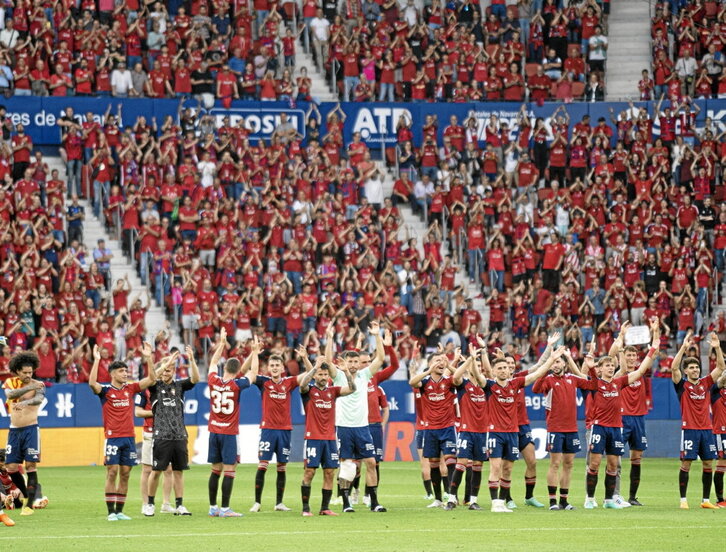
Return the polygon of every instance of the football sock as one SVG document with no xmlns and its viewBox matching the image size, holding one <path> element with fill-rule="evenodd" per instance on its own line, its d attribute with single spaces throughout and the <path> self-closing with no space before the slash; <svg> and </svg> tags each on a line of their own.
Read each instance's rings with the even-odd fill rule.
<svg viewBox="0 0 726 552">
<path fill-rule="evenodd" d="M 511 493 L 510 495 L 511 487 L 511 480 L 500 479 L 499 499 L 507 501 L 511 501 Z"/>
<path fill-rule="evenodd" d="M 108 514 L 112 514 L 115 513 L 116 495 L 116 493 L 105 493 L 105 499 L 107 507 L 108 513 Z"/>
<path fill-rule="evenodd" d="M 309 502 L 311 486 L 302 484 L 301 487 L 301 495 L 303 507 L 303 511 L 310 511 Z"/>
<path fill-rule="evenodd" d="M 377 497 L 377 486 L 365 486 L 365 493 L 369 496 L 370 500 L 370 508 L 373 509 L 379 505 Z"/>
<path fill-rule="evenodd" d="M 569 488 L 560 488 L 560 497 L 559 501 L 562 506 L 567 505 L 568 501 Z"/>
<path fill-rule="evenodd" d="M 22 474 L 18 471 L 9 474 L 12 480 L 16 487 L 20 490 L 24 497 L 28 497 L 28 491 L 26 485 L 25 480 Z"/>
<path fill-rule="evenodd" d="M 713 473 L 711 468 L 704 468 L 702 473 L 703 499 L 704 501 L 708 501 L 710 498 L 711 487 L 713 479 Z"/>
<path fill-rule="evenodd" d="M 681 499 L 685 499 L 687 495 L 687 491 L 689 478 L 689 472 L 685 471 L 681 468 L 679 471 L 679 485 L 680 495 Z"/>
<path fill-rule="evenodd" d="M 497 496 L 499 489 L 499 482 L 497 481 L 488 481 L 489 490 L 490 492 L 490 496 L 492 500 L 497 500 Z"/>
<path fill-rule="evenodd" d="M 437 500 L 442 500 L 441 480 L 442 480 L 441 472 L 438 463 L 434 468 L 433 464 L 430 469 L 431 477 L 431 481 L 435 498 Z"/>
<path fill-rule="evenodd" d="M 629 499 L 635 499 L 637 495 L 638 490 L 640 481 L 641 467 L 640 459 L 631 461 L 630 483 Z"/>
<path fill-rule="evenodd" d="M 176 497 L 175 500 L 175 507 L 177 508 L 183 505 L 183 497 Z"/>
<path fill-rule="evenodd" d="M 328 510 L 330 502 L 332 495 L 332 489 L 322 489 L 322 494 L 321 511 Z M 308 487 L 308 493 L 310 488 Z"/>
<path fill-rule="evenodd" d="M 264 469 L 258 467 L 255 478 L 255 503 L 261 503 L 261 498 L 264 487 L 265 476 L 266 472 L 266 468 Z"/>
<path fill-rule="evenodd" d="M 38 480 L 37 473 L 36 471 L 27 471 L 27 494 L 24 496 L 27 496 L 27 500 L 26 505 L 31 509 L 35 500 L 37 484 Z"/>
<path fill-rule="evenodd" d="M 456 458 L 450 457 L 445 459 L 445 463 L 447 468 L 447 477 L 445 482 L 444 482 L 446 486 L 445 491 L 450 493 L 450 488 L 453 477 L 455 470 L 456 462 Z"/>
<path fill-rule="evenodd" d="M 219 470 L 211 470 L 208 483 L 209 505 L 213 506 L 217 504 L 217 496 L 219 484 L 220 474 Z"/>
<path fill-rule="evenodd" d="M 548 484 L 548 494 L 550 506 L 555 505 L 557 502 L 556 498 L 557 488 L 556 486 L 549 486 Z"/>
<path fill-rule="evenodd" d="M 117 493 L 116 497 L 115 512 L 118 513 L 122 513 L 125 503 L 126 498 L 126 494 Z M 29 506 L 32 507 L 30 504 L 29 502 Z"/>
<path fill-rule="evenodd" d="M 470 502 L 470 498 L 473 494 L 471 489 L 473 473 L 473 469 L 472 466 L 467 466 L 465 474 L 465 490 L 463 499 L 465 503 Z"/>
<path fill-rule="evenodd" d="M 598 472 L 594 472 L 588 468 L 587 472 L 586 481 L 587 496 L 591 498 L 594 497 L 598 481 Z"/>
<path fill-rule="evenodd" d="M 464 473 L 466 469 L 465 465 L 457 463 L 455 469 L 451 471 L 454 471 L 450 487 L 450 496 L 449 501 L 454 502 L 458 500 L 458 489 L 464 476 Z"/>
<path fill-rule="evenodd" d="M 724 501 L 723 487 L 724 489 L 724 474 L 726 471 L 726 466 L 718 466 L 714 475 L 714 487 L 716 494 L 718 503 Z"/>
<path fill-rule="evenodd" d="M 428 496 L 432 495 L 433 491 L 432 490 L 432 483 L 431 479 L 426 479 L 428 480 L 423 480 L 423 485 L 425 489 L 426 495 Z"/>
<path fill-rule="evenodd" d="M 605 482 L 605 499 L 610 500 L 613 498 L 615 487 L 617 472 L 610 472 L 606 471 Z"/>
<path fill-rule="evenodd" d="M 351 507 L 350 502 L 350 489 L 345 488 L 347 489 L 341 489 L 342 496 L 343 500 L 343 505 L 344 509 Z"/>
<path fill-rule="evenodd" d="M 148 504 L 152 504 L 151 505 L 155 504 L 155 496 L 148 495 Z"/>
<path fill-rule="evenodd" d="M 229 505 L 233 487 L 235 476 L 235 470 L 225 471 L 221 486 L 222 488 L 222 499 L 221 504 L 222 508 L 229 508 Z"/>
<path fill-rule="evenodd" d="M 335 496 L 341 497 L 342 495 L 342 491 L 340 485 L 340 483 L 338 483 L 337 486 L 337 495 Z"/>
<path fill-rule="evenodd" d="M 525 477 L 526 490 L 525 499 L 529 499 L 533 497 L 534 491 L 536 484 L 536 476 L 534 477 L 528 477 L 530 478 Z"/>
<path fill-rule="evenodd" d="M 476 497 L 478 497 L 481 485 L 482 473 L 482 465 L 475 465 L 472 469 L 471 485 L 470 498 L 470 502 L 476 502 Z"/>
<path fill-rule="evenodd" d="M 280 470 L 278 466 L 276 485 L 276 504 L 279 504 L 283 502 L 283 500 L 286 484 L 286 470 Z"/>
<path fill-rule="evenodd" d="M 352 488 L 359 489 L 360 483 L 360 474 L 358 474 L 354 479 L 351 486 Z"/>
</svg>

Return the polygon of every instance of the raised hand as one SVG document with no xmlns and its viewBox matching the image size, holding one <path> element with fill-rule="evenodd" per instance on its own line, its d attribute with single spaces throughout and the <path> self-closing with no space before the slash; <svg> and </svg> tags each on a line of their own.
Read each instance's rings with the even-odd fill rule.
<svg viewBox="0 0 726 552">
<path fill-rule="evenodd" d="M 552 347 L 559 341 L 561 337 L 561 333 L 559 331 L 555 331 L 552 335 L 548 336 L 547 341 L 547 345 L 551 347 Z"/>
<path fill-rule="evenodd" d="M 392 333 L 389 328 L 384 331 L 383 343 L 384 347 L 391 347 L 393 342 L 393 337 Z"/>
<path fill-rule="evenodd" d="M 144 342 L 142 346 L 142 358 L 147 361 L 152 358 L 153 352 L 152 346 L 148 342 Z M 95 357 L 95 347 L 94 349 L 94 359 Z"/>
<path fill-rule="evenodd" d="M 93 355 L 94 361 L 100 361 L 101 359 L 100 347 L 98 345 L 94 345 L 93 351 Z"/>
<path fill-rule="evenodd" d="M 720 348 L 720 341 L 717 334 L 715 332 L 711 332 L 709 335 L 709 344 L 711 348 L 715 350 L 719 348 Z"/>
</svg>

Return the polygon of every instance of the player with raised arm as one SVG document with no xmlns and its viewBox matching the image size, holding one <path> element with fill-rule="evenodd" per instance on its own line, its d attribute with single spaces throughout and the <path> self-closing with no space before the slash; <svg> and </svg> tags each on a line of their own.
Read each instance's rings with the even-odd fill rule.
<svg viewBox="0 0 726 552">
<path fill-rule="evenodd" d="M 356 383 L 351 373 L 343 365 L 338 372 L 346 379 L 346 387 L 334 386 L 329 385 L 331 379 L 330 366 L 321 355 L 317 357 L 315 366 L 311 366 L 305 355 L 303 359 L 308 369 L 298 379 L 306 417 L 305 432 L 305 459 L 303 479 L 301 485 L 301 494 L 303 506 L 302 515 L 306 517 L 312 516 L 309 503 L 310 499 L 311 483 L 318 467 L 323 467 L 322 501 L 319 515 L 335 516 L 339 515 L 329 509 L 335 471 L 339 465 L 339 458 L 336 437 L 335 424 L 336 399 L 354 393 L 356 389 Z"/>
<path fill-rule="evenodd" d="M 426 493 L 425 500 L 434 500 L 431 478 L 429 460 L 423 456 L 423 431 L 426 427 L 424 411 L 424 407 L 422 399 L 421 388 L 416 387 L 412 387 L 415 415 L 415 442 L 421 470 L 422 482 Z M 411 359 L 408 365 L 409 380 L 413 378 L 418 372 L 420 357 L 420 345 L 414 342 Z"/>
<path fill-rule="evenodd" d="M 509 488 L 501 485 L 505 481 L 511 481 L 512 463 L 518 459 L 519 428 L 517 424 L 517 411 L 516 396 L 518 390 L 536 381 L 547 373 L 555 360 L 564 355 L 565 347 L 560 347 L 552 353 L 546 361 L 535 371 L 524 376 L 511 378 L 511 369 L 506 359 L 502 356 L 497 356 L 492 365 L 493 380 L 487 380 L 484 387 L 489 405 L 489 421 L 487 439 L 487 445 L 490 467 L 488 484 L 492 502 L 491 511 L 497 513 L 511 513 L 513 510 L 506 507 L 506 499 L 509 495 Z"/>
<path fill-rule="evenodd" d="M 6 404 L 10 418 L 10 426 L 6 449 L 6 468 L 12 480 L 26 499 L 26 504 L 21 511 L 21 516 L 32 515 L 38 484 L 37 465 L 40 461 L 40 431 L 38 423 L 38 410 L 45 397 L 45 384 L 32 378 L 39 365 L 39 358 L 35 352 L 21 352 L 11 358 L 8 369 L 14 375 L 3 383 L 6 399 Z M 27 475 L 27 485 L 19 468 L 24 462 Z"/>
<path fill-rule="evenodd" d="M 439 352 L 429 356 L 427 369 L 420 373 L 413 376 L 409 381 L 412 388 L 421 390 L 421 402 L 426 413 L 425 427 L 422 431 L 422 455 L 429 460 L 431 479 L 434 495 L 434 500 L 428 507 L 440 507 L 444 506 L 441 487 L 442 479 L 440 468 L 441 456 L 452 471 L 456 463 L 456 448 L 455 413 L 454 402 L 456 395 L 455 387 L 452 379 L 447 373 L 449 365 L 447 356 Z M 447 481 L 444 488 L 448 492 L 449 485 Z"/>
<path fill-rule="evenodd" d="M 550 510 L 574 510 L 568 499 L 575 454 L 582 449 L 577 424 L 577 389 L 585 387 L 587 380 L 583 378 L 568 349 L 563 356 L 554 361 L 551 368 L 552 372 L 534 383 L 532 391 L 546 395 L 549 412 L 546 419 L 547 435 L 547 450 L 550 456 L 550 465 L 547 475 L 547 480 Z M 560 493 L 558 504 L 557 499 L 558 483 Z"/>
<path fill-rule="evenodd" d="M 455 470 L 450 484 L 449 499 L 444 509 L 451 510 L 455 508 L 458 500 L 457 492 L 469 462 L 472 462 L 472 470 L 471 493 L 469 497 L 469 510 L 481 510 L 478 500 L 478 494 L 481 484 L 482 466 L 487 457 L 486 436 L 488 423 L 487 400 L 486 393 L 483 388 L 486 383 L 486 378 L 481 373 L 476 361 L 479 350 L 470 345 L 470 356 L 457 368 L 452 377 L 452 382 L 456 389 L 461 418 L 460 431 L 457 437 L 457 449 Z"/>
<path fill-rule="evenodd" d="M 269 376 L 258 376 L 255 382 L 261 393 L 262 411 L 260 426 L 260 438 L 258 448 L 258 467 L 255 479 L 255 502 L 251 508 L 250 512 L 260 512 L 261 501 L 266 471 L 274 455 L 277 467 L 275 511 L 291 511 L 283 502 L 286 483 L 286 470 L 290 452 L 292 427 L 291 414 L 291 393 L 298 385 L 298 377 L 284 376 L 285 366 L 282 356 L 274 354 L 268 358 L 267 367 Z M 307 353 L 303 345 L 298 348 L 299 357 L 305 358 Z"/>
<path fill-rule="evenodd" d="M 703 466 L 702 477 L 703 490 L 701 508 L 708 509 L 717 509 L 718 507 L 710 502 L 710 494 L 713 477 L 712 464 L 717 455 L 716 443 L 713 432 L 713 425 L 710 414 L 710 395 L 713 384 L 720 379 L 725 367 L 723 354 L 717 334 L 713 333 L 709 334 L 709 344 L 716 353 L 717 363 L 713 371 L 702 379 L 700 361 L 694 357 L 683 358 L 686 352 L 692 345 L 692 331 L 689 331 L 672 363 L 672 378 L 681 406 L 682 427 L 681 440 L 681 461 L 679 475 L 680 509 L 688 509 L 687 490 L 691 463 L 700 457 Z"/>
<path fill-rule="evenodd" d="M 715 384 L 711 387 L 711 407 L 713 415 L 713 430 L 715 437 L 718 457 L 716 469 L 714 476 L 714 487 L 717 498 L 717 505 L 722 508 L 726 508 L 726 500 L 724 500 L 724 475 L 726 472 L 726 370 L 721 375 Z"/>
<path fill-rule="evenodd" d="M 220 330 L 220 338 L 210 362 L 210 368 L 207 380 L 210 396 L 210 400 L 208 461 L 211 465 L 211 472 L 208 483 L 209 501 L 209 517 L 239 517 L 243 515 L 231 509 L 229 505 L 239 456 L 238 443 L 241 392 L 256 381 L 259 364 L 260 343 L 256 338 L 253 343 L 251 352 L 243 364 L 236 358 L 228 358 L 224 364 L 222 377 L 217 372 L 218 364 L 227 345 L 225 327 Z M 222 492 L 221 508 L 216 504 L 220 477 L 223 473 L 221 488 Z"/>
<path fill-rule="evenodd" d="M 111 380 L 110 384 L 102 385 L 97 382 L 99 365 L 101 361 L 101 353 L 98 345 L 94 346 L 93 353 L 94 360 L 89 376 L 88 386 L 101 400 L 105 440 L 104 448 L 106 472 L 105 497 L 108 513 L 107 521 L 130 520 L 131 518 L 123 513 L 123 509 L 128 490 L 128 482 L 131 469 L 136 463 L 137 458 L 134 425 L 134 395 L 152 386 L 156 381 L 156 375 L 153 364 L 153 352 L 150 344 L 144 342 L 142 350 L 142 358 L 147 367 L 148 375 L 139 382 L 128 382 L 129 374 L 128 366 L 123 361 L 114 361 L 109 365 L 108 370 Z"/>
<path fill-rule="evenodd" d="M 360 369 L 359 355 L 353 351 L 346 351 L 341 357 L 341 362 L 350 373 L 356 384 L 354 392 L 337 401 L 336 410 L 337 435 L 340 446 L 341 467 L 339 474 L 339 482 L 343 498 L 344 512 L 349 513 L 355 512 L 350 504 L 350 487 L 356 475 L 356 467 L 355 460 L 362 459 L 366 467 L 366 493 L 370 498 L 370 509 L 374 512 L 386 512 L 385 508 L 378 503 L 375 449 L 368 425 L 368 408 L 367 385 L 383 364 L 385 357 L 383 343 L 378 322 L 374 321 L 370 324 L 370 333 L 376 338 L 376 354 L 368 367 Z M 327 339 L 325 356 L 334 386 L 342 387 L 346 385 L 346 374 L 338 370 L 332 362 L 332 339 Z"/>
<path fill-rule="evenodd" d="M 597 486 L 599 469 L 604 453 L 606 457 L 605 499 L 604 507 L 610 509 L 620 509 L 624 508 L 613 499 L 619 457 L 624 453 L 621 407 L 621 390 L 626 386 L 641 378 L 650 367 L 660 345 L 660 331 L 658 321 L 654 319 L 651 323 L 652 342 L 649 351 L 638 369 L 622 376 L 614 377 L 616 369 L 615 359 L 608 355 L 599 359 L 597 365 L 601 371 L 600 377 L 588 380 L 583 388 L 593 391 L 593 425 L 589 442 L 590 458 L 587 474 L 587 496 L 584 507 L 589 510 L 597 507 L 595 500 L 595 491 Z"/>
<path fill-rule="evenodd" d="M 149 479 L 149 503 L 145 516 L 154 516 L 155 495 L 161 474 L 170 464 L 174 473 L 173 484 L 175 495 L 175 515 L 186 516 L 192 513 L 183 505 L 184 483 L 183 472 L 189 469 L 188 460 L 188 435 L 184 421 L 184 393 L 193 388 L 200 378 L 192 347 L 186 346 L 186 354 L 190 367 L 190 377 L 175 381 L 177 352 L 163 359 L 158 379 L 150 389 L 151 400 L 155 423 L 154 427 L 152 472 Z"/>
</svg>

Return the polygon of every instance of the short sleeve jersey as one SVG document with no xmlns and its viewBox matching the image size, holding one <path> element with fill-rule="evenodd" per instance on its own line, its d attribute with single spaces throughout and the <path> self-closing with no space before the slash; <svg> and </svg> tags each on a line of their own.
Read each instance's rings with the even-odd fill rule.
<svg viewBox="0 0 726 552">
<path fill-rule="evenodd" d="M 550 408 L 546 424 L 548 432 L 578 432 L 577 421 L 577 389 L 587 386 L 587 380 L 568 374 L 561 376 L 551 374 L 535 382 L 533 389 L 536 393 L 544 393 Z"/>
<path fill-rule="evenodd" d="M 336 386 L 328 387 L 321 389 L 311 382 L 308 392 L 302 394 L 304 408 L 306 416 L 305 433 L 305 439 L 322 440 L 332 440 L 336 439 L 335 424 L 336 399 L 340 396 L 341 387 Z"/>
<path fill-rule="evenodd" d="M 98 395 L 101 402 L 104 428 L 104 434 L 106 438 L 129 437 L 135 437 L 134 426 L 134 410 L 135 404 L 134 395 L 141 391 L 139 384 L 135 382 L 123 386 L 122 388 L 117 388 L 111 385 L 104 385 Z"/>
<path fill-rule="evenodd" d="M 626 386 L 622 390 L 622 414 L 629 416 L 639 416 L 647 414 L 647 386 L 650 382 L 644 377 Z"/>
<path fill-rule="evenodd" d="M 622 427 L 621 402 L 621 392 L 622 388 L 628 385 L 628 376 L 626 375 L 612 379 L 609 383 L 599 378 L 590 380 L 585 383 L 584 388 L 594 391 L 593 396 L 593 424 L 608 427 Z"/>
<path fill-rule="evenodd" d="M 249 387 L 251 383 L 247 377 L 225 380 L 216 373 L 210 372 L 207 380 L 210 397 L 210 410 L 208 426 L 208 432 L 218 434 L 237 435 L 239 431 L 239 407 L 241 391 Z"/>
<path fill-rule="evenodd" d="M 700 379 L 696 383 L 692 383 L 685 378 L 679 382 L 674 384 L 681 405 L 682 429 L 711 430 L 713 427 L 710 415 L 710 389 L 713 385 L 714 381 L 710 374 L 705 377 Z"/>
<path fill-rule="evenodd" d="M 188 436 L 184 421 L 184 393 L 195 386 L 189 378 L 176 380 L 168 384 L 159 380 L 154 386 L 149 387 L 155 423 L 153 437 L 159 440 L 187 440 Z"/>
<path fill-rule="evenodd" d="M 484 433 L 488 430 L 488 409 L 486 392 L 482 387 L 471 381 L 466 379 L 456 388 L 461 420 L 460 431 Z"/>
<path fill-rule="evenodd" d="M 508 381 L 506 385 L 502 386 L 496 381 L 492 380 L 488 380 L 485 388 L 487 396 L 489 400 L 489 419 L 488 430 L 495 432 L 518 432 L 517 405 L 517 391 L 525 386 L 525 377 L 515 377 Z"/>
<path fill-rule="evenodd" d="M 711 407 L 713 415 L 713 432 L 716 434 L 726 434 L 726 388 L 719 388 L 717 384 L 711 386 Z"/>
<path fill-rule="evenodd" d="M 371 385 L 369 381 L 368 399 L 369 417 L 369 424 L 380 424 L 383 420 L 381 410 L 388 407 L 388 400 L 385 391 L 376 384 L 373 391 L 370 390 Z"/>
<path fill-rule="evenodd" d="M 336 410 L 336 425 L 343 427 L 363 427 L 368 426 L 368 381 L 372 378 L 372 374 L 369 368 L 357 371 L 354 377 L 354 381 L 356 386 L 356 392 L 341 398 L 338 402 Z M 347 379 L 344 371 L 338 370 L 336 377 L 333 382 L 335 386 L 342 388 L 347 386 Z"/>
<path fill-rule="evenodd" d="M 262 398 L 262 416 L 260 426 L 261 428 L 278 430 L 292 430 L 291 411 L 291 391 L 299 386 L 296 377 L 287 377 L 281 378 L 279 382 L 274 382 L 271 378 L 264 376 L 257 376 L 255 384 L 260 390 Z"/>
<path fill-rule="evenodd" d="M 454 426 L 455 420 L 455 411 L 454 406 L 455 392 L 451 377 L 442 377 L 438 381 L 428 376 L 421 381 L 421 390 L 423 409 L 426 414 L 424 421 L 425 425 L 424 429 L 440 429 Z"/>
</svg>

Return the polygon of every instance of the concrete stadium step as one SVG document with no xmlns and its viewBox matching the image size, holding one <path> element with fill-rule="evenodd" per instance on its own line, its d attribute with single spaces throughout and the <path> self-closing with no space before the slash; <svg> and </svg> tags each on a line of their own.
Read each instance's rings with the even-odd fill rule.
<svg viewBox="0 0 726 552">
<path fill-rule="evenodd" d="M 641 77 L 642 69 L 650 69 L 650 8 L 648 0 L 612 0 L 610 5 L 611 11 L 608 21 L 608 48 L 606 74 L 606 100 L 611 101 L 626 99 L 638 99 L 639 95 L 637 84 Z"/>
<path fill-rule="evenodd" d="M 318 102 L 334 102 L 338 101 L 337 95 L 332 94 L 330 87 L 325 78 L 325 74 L 318 71 L 312 55 L 305 52 L 303 46 L 298 42 L 296 46 L 295 62 L 296 72 L 302 67 L 306 67 L 309 76 L 311 80 L 311 96 Z"/>
<path fill-rule="evenodd" d="M 111 262 L 111 273 L 113 281 L 128 276 L 131 287 L 129 298 L 133 296 L 140 297 L 146 305 L 145 297 L 149 287 L 143 285 L 132 263 L 127 260 L 122 251 L 120 242 L 106 232 L 104 224 L 93 215 L 92 205 L 87 200 L 79 200 L 84 207 L 86 216 L 83 231 L 84 244 L 89 252 L 93 251 L 99 239 L 104 239 L 106 246 L 111 250 L 114 257 Z M 146 340 L 152 343 L 157 333 L 164 328 L 170 336 L 170 345 L 181 347 L 181 342 L 177 333 L 168 328 L 169 323 L 163 311 L 152 298 L 146 317 Z M 66 172 L 65 165 L 60 157 L 44 157 L 50 170 L 57 169 L 62 180 L 66 180 Z"/>
</svg>

